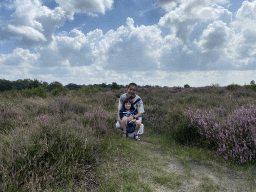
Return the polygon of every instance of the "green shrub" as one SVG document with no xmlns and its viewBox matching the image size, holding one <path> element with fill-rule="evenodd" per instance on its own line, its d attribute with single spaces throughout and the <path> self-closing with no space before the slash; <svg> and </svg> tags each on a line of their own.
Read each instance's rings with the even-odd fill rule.
<svg viewBox="0 0 256 192">
<path fill-rule="evenodd" d="M 234 91 L 238 90 L 243 86 L 241 86 L 237 84 L 232 84 L 227 86 L 226 85 L 226 89 L 230 91 Z"/>
<path fill-rule="evenodd" d="M 32 95 L 32 90 L 27 88 L 22 90 L 21 91 L 22 96 L 27 97 L 33 96 Z"/>
<path fill-rule="evenodd" d="M 84 86 L 80 89 L 79 90 L 86 93 L 88 92 L 92 92 L 96 93 L 100 90 L 98 88 L 89 86 Z"/>
<path fill-rule="evenodd" d="M 38 87 L 34 89 L 33 90 L 33 95 L 35 95 L 41 97 L 46 97 L 46 92 L 45 88 L 44 88 L 41 86 Z"/>
<path fill-rule="evenodd" d="M 12 86 L 12 90 L 10 92 L 11 96 L 13 97 L 17 96 L 18 92 L 18 91 L 15 86 Z"/>
<path fill-rule="evenodd" d="M 51 92 L 53 96 L 56 96 L 60 94 L 62 90 L 59 88 L 54 88 Z"/>
<path fill-rule="evenodd" d="M 66 96 L 68 91 L 69 91 L 69 89 L 65 87 L 62 91 L 62 93 L 61 91 L 62 95 Z"/>
</svg>

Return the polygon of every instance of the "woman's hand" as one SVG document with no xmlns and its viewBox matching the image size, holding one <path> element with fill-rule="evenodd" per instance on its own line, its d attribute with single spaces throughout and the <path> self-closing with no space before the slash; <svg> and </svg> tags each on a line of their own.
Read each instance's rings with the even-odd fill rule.
<svg viewBox="0 0 256 192">
<path fill-rule="evenodd" d="M 135 119 L 131 120 L 130 119 L 129 123 L 132 124 L 137 120 Z"/>
</svg>

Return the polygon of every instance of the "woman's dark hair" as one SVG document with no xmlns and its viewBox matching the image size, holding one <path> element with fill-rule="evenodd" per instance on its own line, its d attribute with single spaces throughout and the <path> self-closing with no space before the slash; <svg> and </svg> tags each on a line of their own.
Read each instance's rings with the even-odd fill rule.
<svg viewBox="0 0 256 192">
<path fill-rule="evenodd" d="M 130 83 L 127 88 L 128 90 L 131 85 L 132 85 L 136 87 L 137 90 L 138 88 L 138 87 L 136 83 Z"/>
<path fill-rule="evenodd" d="M 131 99 L 127 97 L 128 98 L 125 98 L 122 105 L 123 109 L 125 109 L 125 103 L 129 103 L 127 102 L 131 103 L 131 109 L 134 108 L 133 102 L 132 99 Z"/>
</svg>

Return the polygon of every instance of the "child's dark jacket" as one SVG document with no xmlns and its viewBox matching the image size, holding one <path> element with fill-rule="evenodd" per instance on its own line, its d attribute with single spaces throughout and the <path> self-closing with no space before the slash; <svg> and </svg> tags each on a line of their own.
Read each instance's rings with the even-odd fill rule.
<svg viewBox="0 0 256 192">
<path fill-rule="evenodd" d="M 122 119 L 124 117 L 128 117 L 138 114 L 137 110 L 136 108 L 132 108 L 131 111 L 132 112 L 127 112 L 126 110 L 122 108 L 119 112 L 120 119 Z M 128 123 L 130 122 L 128 119 L 127 124 L 127 129 L 126 129 L 128 133 L 133 133 L 135 130 L 136 125 L 136 121 L 132 124 Z"/>
<path fill-rule="evenodd" d="M 128 117 L 138 114 L 137 109 L 136 108 L 132 108 L 130 111 L 132 112 L 127 112 L 126 110 L 122 108 L 119 112 L 120 119 L 122 119 L 124 117 Z"/>
</svg>

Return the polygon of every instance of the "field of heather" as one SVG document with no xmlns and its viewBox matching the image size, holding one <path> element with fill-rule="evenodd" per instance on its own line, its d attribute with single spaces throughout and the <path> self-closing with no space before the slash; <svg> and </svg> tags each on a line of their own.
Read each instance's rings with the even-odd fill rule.
<svg viewBox="0 0 256 192">
<path fill-rule="evenodd" d="M 47 93 L 42 90 L 38 95 L 28 95 L 21 91 L 8 91 L 0 94 L 0 191 L 8 191 L 165 191 L 166 189 L 152 186 L 152 183 L 167 186 L 169 190 L 177 188 L 192 178 L 189 171 L 183 174 L 168 176 L 157 164 L 161 157 L 147 159 L 145 154 L 152 155 L 151 151 L 157 149 L 163 153 L 170 152 L 185 165 L 189 158 L 200 162 L 213 161 L 243 172 L 251 183 L 248 190 L 255 188 L 256 170 L 255 166 L 256 140 L 256 93 L 253 86 L 246 86 L 230 85 L 226 87 L 219 87 L 213 86 L 197 88 L 184 88 L 176 87 L 139 88 L 137 94 L 143 99 L 144 108 L 143 121 L 145 128 L 141 143 L 130 138 L 122 139 L 119 130 L 115 128 L 118 100 L 121 94 L 125 93 L 127 89 L 111 90 L 107 88 L 99 90 L 91 90 L 65 91 L 57 93 Z M 196 190 L 201 191 L 221 191 L 220 186 L 211 184 L 207 179 Z M 150 149 L 149 143 L 153 144 Z"/>
</svg>

